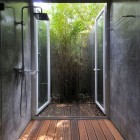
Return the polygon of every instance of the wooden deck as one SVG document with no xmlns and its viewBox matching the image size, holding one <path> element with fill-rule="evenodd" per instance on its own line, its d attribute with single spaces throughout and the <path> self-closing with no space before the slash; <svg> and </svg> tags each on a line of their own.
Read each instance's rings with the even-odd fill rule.
<svg viewBox="0 0 140 140">
<path fill-rule="evenodd" d="M 97 104 L 93 104 L 93 103 L 91 104 L 51 104 L 42 111 L 39 115 L 40 116 L 45 116 L 49 117 L 56 116 L 54 117 L 59 116 L 70 116 L 68 117 L 75 116 L 80 116 L 80 117 L 84 116 L 88 117 L 87 116 L 91 117 L 98 116 L 104 116 L 104 115 L 96 105 Z"/>
<path fill-rule="evenodd" d="M 31 121 L 22 135 L 19 139 L 20 140 L 123 140 L 122 136 L 119 133 L 111 122 L 112 121 L 106 120 L 39 120 L 33 120 L 35 121 Z"/>
</svg>

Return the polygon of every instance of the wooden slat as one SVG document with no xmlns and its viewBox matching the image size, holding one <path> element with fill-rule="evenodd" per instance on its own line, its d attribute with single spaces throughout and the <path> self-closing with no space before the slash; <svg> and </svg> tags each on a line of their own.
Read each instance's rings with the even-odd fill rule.
<svg viewBox="0 0 140 140">
<path fill-rule="evenodd" d="M 49 112 L 46 112 L 45 115 L 48 116 L 54 116 L 54 112 L 55 110 L 56 104 L 51 104 L 49 110 Z"/>
<path fill-rule="evenodd" d="M 54 112 L 54 116 L 64 116 L 63 104 L 56 104 L 55 111 Z"/>
<path fill-rule="evenodd" d="M 79 105 L 77 104 L 71 104 L 71 116 L 80 116 L 80 114 L 79 111 L 80 113 L 79 109 Z"/>
<path fill-rule="evenodd" d="M 104 120 L 109 129 L 116 140 L 125 140 L 123 138 L 115 127 L 110 120 Z"/>
<path fill-rule="evenodd" d="M 79 136 L 78 125 L 77 120 L 71 120 L 71 136 L 72 138 L 70 139 L 75 140 L 79 140 Z"/>
<path fill-rule="evenodd" d="M 70 120 L 65 120 L 64 125 L 64 130 L 63 134 L 64 140 L 71 140 L 71 133 L 70 124 Z"/>
<path fill-rule="evenodd" d="M 41 121 L 31 121 L 27 127 L 24 132 L 21 136 L 19 140 L 124 140 L 122 137 L 111 122 L 112 121 L 106 120 L 44 120 Z"/>
<path fill-rule="evenodd" d="M 98 120 L 91 120 L 93 127 L 95 131 L 96 135 L 98 139 L 99 140 L 106 140 L 104 135 L 97 121 Z"/>
<path fill-rule="evenodd" d="M 55 135 L 54 140 L 62 140 L 63 138 L 63 132 L 64 124 L 64 120 L 59 120 L 57 123 L 56 127 L 56 131 Z"/>
<path fill-rule="evenodd" d="M 39 116 L 50 116 L 48 117 L 53 116 L 91 116 L 89 117 L 94 116 L 102 116 L 104 115 L 100 110 L 95 104 L 50 104 L 50 105 L 46 107 L 47 108 L 43 110 Z"/>
<path fill-rule="evenodd" d="M 38 135 L 37 140 L 44 140 L 47 132 L 50 124 L 50 120 L 45 120 L 43 123 L 43 124 Z"/>
<path fill-rule="evenodd" d="M 68 103 L 64 109 L 64 115 L 67 116 L 71 116 L 71 114 L 70 105 Z"/>
<path fill-rule="evenodd" d="M 95 132 L 93 128 L 90 120 L 86 120 L 84 121 L 86 128 L 89 140 L 98 140 L 96 136 Z"/>
<path fill-rule="evenodd" d="M 79 107 L 80 105 L 80 116 L 89 116 L 87 109 L 86 110 L 84 104 L 80 104 Z"/>
<path fill-rule="evenodd" d="M 91 104 L 86 104 L 86 109 L 89 113 L 89 116 L 92 117 L 94 116 L 94 112 L 92 108 Z"/>
<path fill-rule="evenodd" d="M 112 134 L 103 120 L 98 120 L 98 122 L 107 140 L 115 140 L 115 139 Z"/>
<path fill-rule="evenodd" d="M 57 120 L 51 120 L 49 128 L 44 140 L 53 140 L 54 138 L 55 132 L 56 130 Z"/>
<path fill-rule="evenodd" d="M 30 122 L 25 130 L 19 139 L 20 140 L 27 140 L 29 136 L 37 122 L 38 121 L 30 121 Z"/>
<path fill-rule="evenodd" d="M 47 106 L 39 115 L 40 116 L 52 116 L 54 111 L 55 106 L 54 108 L 55 105 L 54 104 L 51 104 Z"/>
<path fill-rule="evenodd" d="M 80 140 L 88 140 L 88 136 L 86 130 L 84 123 L 84 120 L 79 120 L 78 123 L 79 128 Z"/>
<path fill-rule="evenodd" d="M 38 121 L 36 125 L 34 126 L 33 130 L 29 136 L 28 140 L 29 139 L 32 140 L 36 140 L 39 132 L 42 126 L 43 122 L 44 121 Z"/>
<path fill-rule="evenodd" d="M 100 109 L 98 108 L 96 104 L 90 104 L 90 106 L 93 111 L 94 116 L 104 116 L 104 115 Z"/>
<path fill-rule="evenodd" d="M 90 116 L 90 117 L 94 116 L 93 113 L 92 109 L 91 108 L 90 104 L 82 104 L 82 108 L 83 108 L 86 116 Z"/>
</svg>

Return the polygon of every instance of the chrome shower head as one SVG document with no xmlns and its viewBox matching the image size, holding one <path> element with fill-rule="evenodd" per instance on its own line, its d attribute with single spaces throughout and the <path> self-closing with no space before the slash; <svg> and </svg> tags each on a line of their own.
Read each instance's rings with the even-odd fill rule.
<svg viewBox="0 0 140 140">
<path fill-rule="evenodd" d="M 35 18 L 38 20 L 45 20 L 49 21 L 49 18 L 47 13 L 34 13 Z"/>
</svg>

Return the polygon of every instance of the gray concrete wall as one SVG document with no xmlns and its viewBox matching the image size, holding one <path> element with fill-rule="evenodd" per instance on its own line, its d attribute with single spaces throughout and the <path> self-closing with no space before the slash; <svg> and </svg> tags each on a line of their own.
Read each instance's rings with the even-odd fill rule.
<svg viewBox="0 0 140 140">
<path fill-rule="evenodd" d="M 110 115 L 111 119 L 115 125 L 121 133 L 124 136 L 125 140 L 139 140 L 140 138 L 140 2 L 113 2 L 111 6 L 111 24 L 118 20 L 121 16 L 126 15 L 136 15 L 139 17 L 133 18 L 127 18 L 112 30 L 110 32 Z"/>
<path fill-rule="evenodd" d="M 1 40 L 0 43 L 0 139 L 2 139 L 1 135 L 2 137 L 2 58 L 1 45 Z M 1 39 L 1 21 L 0 23 L 0 41 Z M 0 11 L 0 15 L 1 17 L 1 13 Z"/>
<path fill-rule="evenodd" d="M 1 26 L 1 37 L 2 37 L 0 49 L 1 55 L 2 60 L 0 69 L 2 70 L 0 74 L 2 74 L 0 76 L 2 79 L 2 89 L 0 93 L 2 96 L 2 140 L 17 140 L 23 131 L 30 120 L 31 118 L 31 76 L 28 74 L 26 74 L 27 86 L 26 85 L 27 93 L 27 111 L 25 117 L 21 117 L 20 114 L 20 108 L 21 86 L 21 78 L 20 76 L 15 74 L 13 70 L 14 67 L 21 67 L 21 25 L 17 25 L 15 26 L 14 22 L 17 21 L 21 21 L 21 8 L 26 5 L 28 5 L 28 3 L 19 2 L 15 2 L 10 0 L 2 0 L 2 2 L 6 2 L 6 8 L 5 10 L 1 12 L 0 22 Z M 31 56 L 30 34 L 29 16 L 27 10 L 25 10 L 24 15 L 24 19 L 25 23 L 24 28 L 24 41 L 25 47 L 24 45 L 25 55 L 25 65 L 26 69 L 30 69 L 31 61 L 30 62 Z M 26 100 L 25 96 L 25 92 L 23 92 L 23 104 L 22 109 L 23 115 L 26 110 L 26 106 L 25 104 Z"/>
</svg>

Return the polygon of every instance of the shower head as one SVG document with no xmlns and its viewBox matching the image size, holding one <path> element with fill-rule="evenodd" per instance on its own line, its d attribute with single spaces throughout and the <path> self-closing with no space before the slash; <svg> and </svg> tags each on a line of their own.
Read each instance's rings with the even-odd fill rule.
<svg viewBox="0 0 140 140">
<path fill-rule="evenodd" d="M 5 8 L 5 4 L 0 2 L 0 11 L 3 11 Z"/>
<path fill-rule="evenodd" d="M 45 20 L 49 21 L 49 18 L 47 13 L 34 13 L 35 18 L 38 20 Z"/>
</svg>

